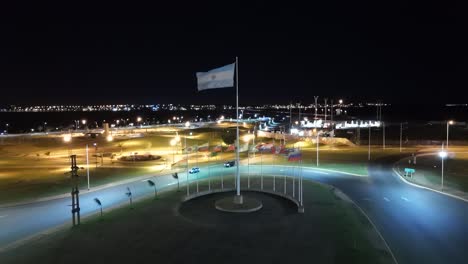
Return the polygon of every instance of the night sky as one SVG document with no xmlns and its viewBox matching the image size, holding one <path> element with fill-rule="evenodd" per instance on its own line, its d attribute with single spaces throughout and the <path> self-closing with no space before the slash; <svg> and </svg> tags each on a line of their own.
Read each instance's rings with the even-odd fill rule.
<svg viewBox="0 0 468 264">
<path fill-rule="evenodd" d="M 115 2 L 100 5 L 66 1 L 61 4 L 47 4 L 41 1 L 32 5 L 25 3 L 5 8 L 1 17 L 0 66 L 0 104 L 176 103 L 234 103 L 233 88 L 197 92 L 195 72 L 208 70 L 234 62 L 235 56 L 239 56 L 239 82 L 241 103 L 285 103 L 290 101 L 313 102 L 314 95 L 357 100 L 382 100 L 386 102 L 428 102 L 467 103 L 467 98 L 462 96 L 467 86 L 467 64 L 466 15 L 461 5 L 439 1 L 414 4 L 389 2 L 369 5 L 348 1 L 341 3 L 329 1 L 313 1 L 308 5 L 293 4 L 290 0 L 275 5 L 267 1 L 250 1 L 247 5 L 234 1 L 200 2 L 189 4 L 177 0 L 172 6 L 159 4 L 141 5 L 128 1 L 122 5 Z"/>
</svg>

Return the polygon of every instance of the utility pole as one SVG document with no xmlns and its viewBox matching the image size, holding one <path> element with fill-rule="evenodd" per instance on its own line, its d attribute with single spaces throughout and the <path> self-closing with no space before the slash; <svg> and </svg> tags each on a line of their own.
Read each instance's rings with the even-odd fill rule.
<svg viewBox="0 0 468 264">
<path fill-rule="evenodd" d="M 317 129 L 316 131 L 317 135 L 316 136 L 316 164 L 318 168 L 319 166 L 319 133 Z"/>
<path fill-rule="evenodd" d="M 289 114 L 290 118 L 290 123 L 289 130 L 291 133 L 292 123 L 292 106 L 290 101 L 289 107 L 290 111 L 290 116 Z"/>
<path fill-rule="evenodd" d="M 317 104 L 318 96 L 314 96 L 315 104 L 315 115 L 314 120 L 318 120 L 317 119 L 318 105 Z"/>
<path fill-rule="evenodd" d="M 70 174 L 71 172 L 72 186 L 73 184 L 71 193 L 72 197 L 72 211 L 71 209 L 73 226 L 80 225 L 80 213 L 79 200 L 78 179 L 78 173 L 77 173 L 79 168 L 76 163 L 76 155 L 71 155 L 70 157 L 71 165 L 71 169 Z"/>
<path fill-rule="evenodd" d="M 297 104 L 298 108 L 298 119 L 300 125 L 301 119 L 301 108 L 300 103 Z"/>
<path fill-rule="evenodd" d="M 324 109 L 325 111 L 324 120 L 326 123 L 327 117 L 327 102 L 328 98 L 326 98 L 324 99 L 325 103 Z"/>
</svg>

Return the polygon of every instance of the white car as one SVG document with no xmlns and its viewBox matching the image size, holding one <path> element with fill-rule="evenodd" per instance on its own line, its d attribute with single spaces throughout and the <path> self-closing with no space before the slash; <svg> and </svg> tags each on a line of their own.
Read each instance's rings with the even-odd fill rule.
<svg viewBox="0 0 468 264">
<path fill-rule="evenodd" d="M 189 174 L 193 174 L 201 172 L 199 171 L 201 170 L 197 167 L 194 167 L 189 170 Z"/>
</svg>

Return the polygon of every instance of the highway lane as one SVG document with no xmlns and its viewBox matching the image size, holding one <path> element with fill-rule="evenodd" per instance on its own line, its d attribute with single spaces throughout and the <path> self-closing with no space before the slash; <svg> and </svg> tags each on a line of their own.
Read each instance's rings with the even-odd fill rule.
<svg viewBox="0 0 468 264">
<path fill-rule="evenodd" d="M 407 263 L 466 263 L 468 255 L 463 248 L 468 242 L 468 204 L 459 200 L 437 193 L 407 185 L 394 175 L 389 164 L 385 162 L 380 162 L 370 166 L 369 171 L 370 177 L 360 177 L 337 173 L 318 171 L 311 169 L 302 169 L 304 177 L 335 186 L 340 189 L 358 204 L 370 217 L 386 240 L 400 264 Z M 70 221 L 70 198 L 55 200 L 7 208 L 0 208 L 0 225 L 1 229 L 9 231 L 0 233 L 0 247 L 19 239 L 44 230 Z M 99 208 L 93 200 L 96 196 L 102 201 L 105 208 L 129 202 L 125 194 L 127 185 L 132 190 L 134 198 L 150 195 L 154 190 L 140 180 L 129 184 L 120 185 L 90 193 L 82 193 L 81 200 L 82 215 L 87 215 L 98 212 Z M 242 173 L 284 175 L 298 174 L 298 170 L 279 166 L 252 166 L 248 167 L 242 167 Z M 216 175 L 224 175 L 224 181 L 234 183 L 234 168 L 224 168 L 219 165 L 209 168 L 203 168 L 199 175 L 189 175 L 192 181 L 196 177 L 205 178 Z M 159 189 L 176 184 L 176 180 L 169 175 L 154 178 Z M 186 173 L 179 173 L 182 191 L 186 191 L 184 183 L 186 178 Z M 191 183 L 191 191 L 195 191 L 195 184 Z"/>
<path fill-rule="evenodd" d="M 414 187 L 403 183 L 391 169 L 391 164 L 376 164 L 369 166 L 369 177 L 356 177 L 339 174 L 321 175 L 304 169 L 304 177 L 335 186 L 340 189 L 358 204 L 370 217 L 384 237 L 395 255 L 399 263 L 466 263 L 468 259 L 468 253 L 464 248 L 468 243 L 468 203 L 431 191 Z M 269 168 L 264 168 L 264 173 L 272 173 Z"/>
</svg>

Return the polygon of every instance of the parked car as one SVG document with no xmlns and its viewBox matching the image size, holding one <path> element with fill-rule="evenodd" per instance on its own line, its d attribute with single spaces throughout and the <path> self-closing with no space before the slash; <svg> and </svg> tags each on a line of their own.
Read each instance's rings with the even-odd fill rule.
<svg viewBox="0 0 468 264">
<path fill-rule="evenodd" d="M 234 160 L 232 161 L 228 161 L 224 163 L 224 167 L 228 167 L 227 168 L 235 166 L 235 161 Z"/>
<path fill-rule="evenodd" d="M 199 173 L 200 172 L 200 168 L 196 167 L 192 167 L 189 171 L 189 174 Z"/>
</svg>

